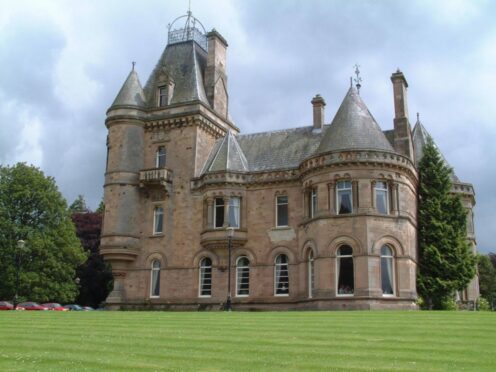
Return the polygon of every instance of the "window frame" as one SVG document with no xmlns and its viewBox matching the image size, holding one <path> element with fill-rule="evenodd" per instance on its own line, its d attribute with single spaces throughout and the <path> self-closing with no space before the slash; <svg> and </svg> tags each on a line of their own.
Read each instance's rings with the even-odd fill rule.
<svg viewBox="0 0 496 372">
<path fill-rule="evenodd" d="M 353 192 L 353 184 L 351 180 L 341 180 L 336 182 L 336 193 L 335 197 L 336 203 L 336 214 L 339 215 L 346 215 L 353 214 L 354 207 Z M 351 208 L 351 209 L 349 213 L 340 213 L 340 202 L 339 204 L 340 198 L 339 200 L 340 193 L 349 192 Z M 349 183 L 349 187 L 343 188 L 340 189 L 340 184 L 346 184 L 344 183 Z"/>
<path fill-rule="evenodd" d="M 164 234 L 164 209 L 162 205 L 156 205 L 154 206 L 153 215 L 153 236 L 159 236 Z M 157 215 L 161 215 L 162 219 L 161 222 L 161 231 L 157 231 Z M 157 212 L 160 210 L 160 213 Z"/>
<path fill-rule="evenodd" d="M 155 259 L 151 261 L 150 278 L 150 298 L 160 298 L 160 278 L 161 264 L 160 260 L 156 259 Z M 157 275 L 157 286 L 155 289 L 154 284 L 154 276 Z M 154 265 L 157 263 L 158 267 Z M 155 292 L 159 292 L 156 295 Z M 157 289 L 157 291 L 154 290 Z"/>
<path fill-rule="evenodd" d="M 346 244 L 341 244 L 338 248 L 336 252 L 336 273 L 335 271 L 336 283 L 335 287 L 336 289 L 336 297 L 353 297 L 355 294 L 355 262 L 353 253 L 353 249 L 350 245 Z M 353 272 L 353 293 L 339 293 L 339 277 L 341 270 L 341 258 L 351 258 L 352 262 Z M 351 250 L 351 254 L 347 254 L 345 255 L 340 253 L 342 247 L 349 247 Z"/>
<path fill-rule="evenodd" d="M 289 199 L 287 195 L 280 195 L 276 196 L 276 227 L 281 228 L 288 227 L 289 225 Z M 279 221 L 279 206 L 286 206 L 286 219 L 287 223 L 285 224 L 280 224 Z M 281 198 L 286 198 L 286 202 L 284 203 L 280 203 L 279 200 Z"/>
<path fill-rule="evenodd" d="M 225 224 L 225 209 L 226 205 L 225 201 L 223 197 L 215 197 L 214 199 L 213 212 L 213 228 L 216 229 L 223 229 Z M 217 226 L 217 208 L 221 209 L 222 206 L 222 226 Z M 222 205 L 217 205 L 217 200 L 221 201 L 220 200 L 222 201 Z"/>
<path fill-rule="evenodd" d="M 395 253 L 393 248 L 389 244 L 385 244 L 381 246 L 380 255 L 380 276 L 382 296 L 385 297 L 396 297 L 396 290 L 395 285 L 396 287 L 395 273 L 396 275 L 395 266 Z M 391 281 L 390 286 L 391 284 L 392 294 L 384 293 L 384 289 L 382 280 L 383 270 L 383 259 L 388 261 L 391 268 L 391 275 L 390 279 Z M 390 255 L 383 254 L 383 248 L 388 248 Z"/>
<path fill-rule="evenodd" d="M 317 189 L 316 187 L 312 187 L 309 191 L 308 198 L 308 216 L 310 219 L 314 218 L 317 210 L 318 205 L 317 204 Z"/>
<path fill-rule="evenodd" d="M 308 298 L 313 298 L 313 296 L 315 289 L 315 264 L 314 266 L 315 261 L 314 254 L 312 249 L 309 249 L 308 253 L 307 254 L 307 270 L 308 292 Z"/>
<path fill-rule="evenodd" d="M 198 296 L 201 298 L 208 298 L 212 297 L 212 279 L 213 274 L 212 265 L 212 260 L 210 257 L 206 256 L 201 259 L 199 263 L 199 291 Z M 209 294 L 202 294 L 204 285 L 205 285 L 205 271 L 209 268 L 210 282 Z M 209 266 L 203 263 L 207 260 L 211 261 L 210 262 Z"/>
<path fill-rule="evenodd" d="M 155 168 L 165 168 L 166 166 L 166 150 L 165 146 L 158 146 L 156 151 L 155 162 Z M 163 163 L 161 166 L 161 159 L 163 159 Z M 163 150 L 163 153 L 161 153 L 161 150 Z"/>
<path fill-rule="evenodd" d="M 168 106 L 169 100 L 169 88 L 167 85 L 163 85 L 158 87 L 158 107 L 164 107 Z M 162 99 L 162 98 L 164 98 L 165 104 Z"/>
<path fill-rule="evenodd" d="M 250 293 L 250 259 L 246 256 L 242 256 L 238 257 L 236 261 L 236 287 L 235 296 L 238 297 L 249 297 Z M 240 294 L 240 284 L 243 284 L 239 281 L 244 278 L 240 277 L 240 272 L 242 275 L 243 271 L 241 270 L 246 270 L 248 274 L 248 294 Z M 248 263 L 246 266 L 240 266 L 239 262 L 243 259 L 246 259 Z"/>
<path fill-rule="evenodd" d="M 233 196 L 229 198 L 228 209 L 228 227 L 231 227 L 235 229 L 240 229 L 241 225 L 241 197 L 237 196 Z M 234 211 L 235 219 L 233 220 L 236 220 L 236 218 L 238 222 L 237 226 L 231 224 L 231 211 Z M 237 199 L 237 205 L 236 205 L 232 202 Z"/>
<path fill-rule="evenodd" d="M 390 213 L 390 188 L 388 182 L 384 180 L 376 180 L 374 186 L 375 208 L 375 209 L 378 214 L 385 215 L 389 215 Z M 385 207 L 386 211 L 384 212 L 379 211 L 378 206 L 378 191 L 383 192 L 385 192 Z M 384 184 L 386 188 L 379 188 L 378 185 L 380 184 Z"/>
<path fill-rule="evenodd" d="M 289 258 L 287 254 L 282 253 L 277 255 L 274 261 L 274 296 L 281 297 L 288 297 L 290 292 L 289 270 Z M 287 266 L 286 267 L 286 275 L 287 293 L 278 293 L 278 284 L 277 279 L 278 267 L 284 266 L 283 265 Z M 286 263 L 278 263 L 278 258 L 283 256 L 287 257 L 286 258 Z M 280 275 L 281 279 L 282 275 Z"/>
</svg>

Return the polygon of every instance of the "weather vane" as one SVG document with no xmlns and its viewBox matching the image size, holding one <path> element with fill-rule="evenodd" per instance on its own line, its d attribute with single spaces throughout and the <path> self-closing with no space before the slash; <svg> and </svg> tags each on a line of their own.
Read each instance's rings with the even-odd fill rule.
<svg viewBox="0 0 496 372">
<path fill-rule="evenodd" d="M 361 84 L 360 84 L 362 81 L 361 77 L 359 76 L 360 74 L 359 65 L 357 64 L 355 64 L 354 69 L 355 67 L 355 72 L 356 78 L 354 78 L 354 82 L 355 81 L 358 94 L 359 94 L 360 88 L 361 88 Z"/>
<path fill-rule="evenodd" d="M 134 60 L 132 63 L 132 71 L 134 71 L 136 62 Z"/>
</svg>

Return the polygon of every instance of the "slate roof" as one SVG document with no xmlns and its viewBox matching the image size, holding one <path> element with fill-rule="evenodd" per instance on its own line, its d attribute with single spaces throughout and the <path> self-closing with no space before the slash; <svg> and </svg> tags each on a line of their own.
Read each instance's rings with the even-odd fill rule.
<svg viewBox="0 0 496 372">
<path fill-rule="evenodd" d="M 444 156 L 441 152 L 431 136 L 420 121 L 418 118 L 417 121 L 412 132 L 412 137 L 414 150 L 415 164 L 418 165 L 423 155 L 423 147 L 427 144 L 428 138 L 431 138 L 439 152 L 445 164 L 452 169 L 451 176 L 453 182 L 461 182 L 457 176 L 454 172 L 454 169 L 450 165 Z"/>
<path fill-rule="evenodd" d="M 218 140 L 206 163 L 203 173 L 207 172 L 226 171 L 245 172 L 249 170 L 248 164 L 245 156 L 235 137 L 230 130 L 229 130 L 226 136 L 222 139 Z"/>
<path fill-rule="evenodd" d="M 118 94 L 110 107 L 121 106 L 134 106 L 141 107 L 145 105 L 145 98 L 143 90 L 136 71 L 132 70 L 129 74 L 126 80 L 120 90 Z"/>
<path fill-rule="evenodd" d="M 325 134 L 319 147 L 317 153 L 324 153 L 339 150 L 376 150 L 394 152 L 393 148 L 354 87 L 350 87 L 333 120 L 330 127 Z"/>
<path fill-rule="evenodd" d="M 159 76 L 166 72 L 174 82 L 174 89 L 170 104 L 183 103 L 199 100 L 210 106 L 206 96 L 203 81 L 203 76 L 206 64 L 207 54 L 195 41 L 191 40 L 183 42 L 167 45 L 163 53 L 151 74 L 145 86 L 145 92 L 149 106 L 155 106 L 155 92 L 157 88 L 157 81 Z"/>
</svg>

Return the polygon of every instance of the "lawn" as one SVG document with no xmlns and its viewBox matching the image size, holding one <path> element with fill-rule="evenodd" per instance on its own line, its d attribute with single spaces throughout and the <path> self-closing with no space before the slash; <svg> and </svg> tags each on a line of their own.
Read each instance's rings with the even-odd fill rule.
<svg viewBox="0 0 496 372">
<path fill-rule="evenodd" d="M 472 312 L 242 312 L 223 313 L 219 312 L 186 313 L 172 312 L 11 312 L 0 312 L 0 371 L 25 370 L 117 370 L 192 370 L 196 371 L 325 370 L 449 370 L 496 371 L 496 313 Z"/>
</svg>

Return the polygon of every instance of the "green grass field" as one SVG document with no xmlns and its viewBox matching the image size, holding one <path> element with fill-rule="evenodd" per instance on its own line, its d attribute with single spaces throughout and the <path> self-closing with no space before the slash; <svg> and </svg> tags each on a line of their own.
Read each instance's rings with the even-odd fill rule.
<svg viewBox="0 0 496 372">
<path fill-rule="evenodd" d="M 230 313 L 214 312 L 204 313 L 154 312 L 6 312 L 0 312 L 0 371 L 53 370 L 71 371 L 76 370 L 192 370 L 196 371 L 325 370 L 449 370 L 496 371 L 496 313 L 472 312 L 236 312 Z"/>
</svg>

